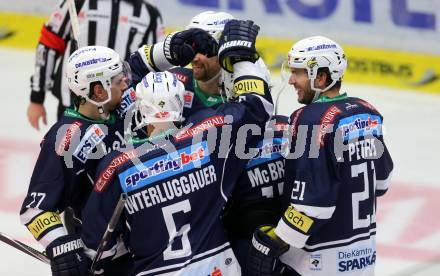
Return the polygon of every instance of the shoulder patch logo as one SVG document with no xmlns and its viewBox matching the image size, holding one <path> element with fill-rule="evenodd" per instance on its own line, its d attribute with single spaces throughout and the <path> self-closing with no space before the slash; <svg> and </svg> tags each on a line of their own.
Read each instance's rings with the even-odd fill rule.
<svg viewBox="0 0 440 276">
<path fill-rule="evenodd" d="M 173 72 L 173 73 L 177 78 L 178 80 L 184 83 L 188 80 L 188 76 L 187 76 L 183 74 Z"/>
<path fill-rule="evenodd" d="M 82 124 L 81 122 L 76 121 L 71 124 L 71 125 L 66 131 L 65 135 L 64 136 L 61 140 L 57 147 L 56 152 L 59 156 L 63 155 L 63 153 L 68 151 L 69 149 L 72 137 L 79 131 Z"/>
<path fill-rule="evenodd" d="M 324 138 L 327 133 L 329 129 L 332 125 L 335 119 L 338 114 L 342 113 L 342 112 L 337 106 L 333 105 L 328 109 L 327 109 L 323 115 L 322 114 L 319 130 L 319 132 L 317 136 L 317 141 L 320 145 L 321 147 L 324 146 Z"/>
<path fill-rule="evenodd" d="M 95 147 L 102 141 L 103 141 L 106 135 L 104 132 L 98 125 L 94 124 L 89 127 L 85 134 L 82 138 L 78 146 L 75 150 L 73 154 L 80 162 L 85 163 L 86 163 L 88 157 Z"/>
<path fill-rule="evenodd" d="M 292 120 L 291 118 L 291 129 L 292 137 L 296 137 L 297 133 L 298 124 L 298 120 L 300 116 L 303 111 L 303 108 L 297 110 L 293 118 Z"/>
<path fill-rule="evenodd" d="M 111 162 L 101 173 L 98 179 L 95 183 L 94 190 L 98 192 L 100 192 L 104 191 L 108 184 L 113 180 L 115 172 L 118 168 L 136 156 L 136 152 L 135 150 L 131 150 L 131 151 L 124 153 L 121 154 L 115 157 Z"/>
<path fill-rule="evenodd" d="M 176 140 L 179 141 L 196 135 L 202 133 L 207 130 L 211 128 L 219 126 L 224 125 L 224 116 L 215 116 L 208 118 L 203 121 L 200 123 L 193 126 L 188 129 L 185 129 L 177 133 L 175 137 Z"/>
</svg>

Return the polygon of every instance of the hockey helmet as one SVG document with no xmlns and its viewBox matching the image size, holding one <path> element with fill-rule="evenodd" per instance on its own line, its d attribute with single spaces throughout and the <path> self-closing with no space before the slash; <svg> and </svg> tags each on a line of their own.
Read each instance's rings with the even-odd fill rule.
<svg viewBox="0 0 440 276">
<path fill-rule="evenodd" d="M 319 96 L 319 94 L 328 90 L 335 85 L 336 82 L 342 79 L 347 66 L 347 60 L 343 50 L 339 44 L 329 38 L 322 36 L 313 36 L 301 40 L 294 44 L 288 54 L 287 66 L 291 68 L 299 68 L 306 69 L 310 80 L 312 90 L 315 91 L 315 101 Z M 316 79 L 319 68 L 328 68 L 329 70 L 332 81 L 326 88 L 321 89 L 314 87 L 314 80 Z"/>
<path fill-rule="evenodd" d="M 182 114 L 183 112 L 183 96 L 185 89 L 183 83 L 179 81 L 175 75 L 167 71 L 165 72 L 148 73 L 136 87 L 136 100 L 137 109 L 142 118 L 142 122 L 137 120 L 137 126 L 139 126 L 151 123 L 170 122 L 179 122 L 183 120 Z"/>
<path fill-rule="evenodd" d="M 66 77 L 68 85 L 71 91 L 76 95 L 84 98 L 88 101 L 98 106 L 102 106 L 103 105 L 111 100 L 111 81 L 113 77 L 125 71 L 125 66 L 118 53 L 109 48 L 101 46 L 86 46 L 79 49 L 72 53 L 68 60 Z M 101 103 L 90 99 L 90 84 L 96 82 L 100 82 L 107 93 L 107 99 Z"/>
<path fill-rule="evenodd" d="M 231 14 L 224 12 L 205 11 L 193 17 L 190 22 L 185 29 L 198 28 L 203 29 L 209 33 L 213 37 L 218 41 L 224 28 L 225 24 L 229 21 L 235 18 Z"/>
</svg>

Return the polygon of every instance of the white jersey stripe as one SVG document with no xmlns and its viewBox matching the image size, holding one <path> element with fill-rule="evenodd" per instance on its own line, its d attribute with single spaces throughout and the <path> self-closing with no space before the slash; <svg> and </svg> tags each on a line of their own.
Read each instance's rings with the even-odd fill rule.
<svg viewBox="0 0 440 276">
<path fill-rule="evenodd" d="M 296 210 L 305 214 L 308 216 L 313 217 L 319 219 L 327 219 L 331 218 L 334 212 L 336 207 L 335 206 L 329 207 L 319 207 L 309 206 L 297 204 L 292 204 L 293 206 Z"/>
</svg>

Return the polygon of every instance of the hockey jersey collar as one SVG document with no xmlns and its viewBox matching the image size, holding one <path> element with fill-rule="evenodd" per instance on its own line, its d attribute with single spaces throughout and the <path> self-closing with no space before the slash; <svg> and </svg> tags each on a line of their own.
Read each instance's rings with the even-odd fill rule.
<svg viewBox="0 0 440 276">
<path fill-rule="evenodd" d="M 116 118 L 114 114 L 112 113 L 110 113 L 110 118 L 106 120 L 96 120 L 89 118 L 70 108 L 67 108 L 64 113 L 65 116 L 68 117 L 76 118 L 94 123 L 103 124 L 114 124 L 116 120 Z"/>
<path fill-rule="evenodd" d="M 197 80 L 193 79 L 193 84 L 196 96 L 200 99 L 203 104 L 208 107 L 211 107 L 215 105 L 220 104 L 225 102 L 225 99 L 220 95 L 215 95 L 209 94 L 202 90 L 199 86 Z"/>
<path fill-rule="evenodd" d="M 316 101 L 316 103 L 325 102 L 332 102 L 346 99 L 347 97 L 347 93 L 344 93 L 332 98 L 330 98 L 328 97 L 323 95 L 319 97 Z"/>
<path fill-rule="evenodd" d="M 135 144 L 142 144 L 148 142 L 152 142 L 156 140 L 163 139 L 168 136 L 172 135 L 175 131 L 177 129 L 170 129 L 162 133 L 151 137 L 145 138 L 139 139 L 141 138 L 134 137 L 131 139 L 130 139 L 128 143 Z"/>
</svg>

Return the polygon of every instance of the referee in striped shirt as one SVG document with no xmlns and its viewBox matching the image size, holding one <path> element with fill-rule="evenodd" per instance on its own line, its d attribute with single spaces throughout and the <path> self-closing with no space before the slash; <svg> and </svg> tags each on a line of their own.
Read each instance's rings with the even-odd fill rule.
<svg viewBox="0 0 440 276">
<path fill-rule="evenodd" d="M 161 15 L 157 8 L 145 0 L 75 0 L 79 24 L 79 39 L 81 46 L 92 45 L 105 46 L 116 50 L 121 56 L 126 58 L 144 44 L 152 44 L 164 39 L 164 29 Z M 30 104 L 27 111 L 28 119 L 32 127 L 38 130 L 40 117 L 45 125 L 47 124 L 46 113 L 44 106 L 45 92 L 50 91 L 59 100 L 57 118 L 61 116 L 65 108 L 72 104 L 72 99 L 64 75 L 66 68 L 67 59 L 74 50 L 67 0 L 62 0 L 51 14 L 49 20 L 43 25 L 36 52 L 36 60 L 34 72 L 30 79 L 31 90 Z"/>
</svg>

